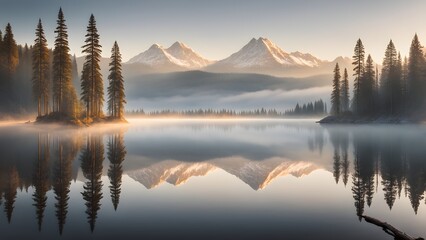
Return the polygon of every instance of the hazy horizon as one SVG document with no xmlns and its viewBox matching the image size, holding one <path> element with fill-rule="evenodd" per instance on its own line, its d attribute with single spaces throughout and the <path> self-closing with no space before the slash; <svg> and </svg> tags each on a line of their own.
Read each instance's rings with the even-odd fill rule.
<svg viewBox="0 0 426 240">
<path fill-rule="evenodd" d="M 407 55 L 413 35 L 417 33 L 423 43 L 426 38 L 426 16 L 422 13 L 426 6 L 426 2 L 417 0 L 408 2 L 400 1 L 376 1 L 372 2 L 364 0 L 355 2 L 330 0 L 324 1 L 287 1 L 269 0 L 260 2 L 251 0 L 247 1 L 181 1 L 177 2 L 163 1 L 128 1 L 124 2 L 109 1 L 82 1 L 55 1 L 51 0 L 29 1 L 20 0 L 6 3 L 9 6 L 0 9 L 0 26 L 2 30 L 9 21 L 18 44 L 33 44 L 34 32 L 38 18 L 42 18 L 49 46 L 52 47 L 58 10 L 62 6 L 68 27 L 71 53 L 80 56 L 87 24 L 91 13 L 95 14 L 103 48 L 103 56 L 108 57 L 114 41 L 118 40 L 125 61 L 149 48 L 154 42 L 166 47 L 177 41 L 185 43 L 206 58 L 212 60 L 219 60 L 227 57 L 238 50 L 254 37 L 266 37 L 288 52 L 300 51 L 312 54 L 320 59 L 332 60 L 338 56 L 352 56 L 355 41 L 359 38 L 363 40 L 367 53 L 371 53 L 375 62 L 381 63 L 387 43 L 392 39 L 403 57 Z M 359 18 L 351 17 L 352 13 L 361 12 Z"/>
</svg>

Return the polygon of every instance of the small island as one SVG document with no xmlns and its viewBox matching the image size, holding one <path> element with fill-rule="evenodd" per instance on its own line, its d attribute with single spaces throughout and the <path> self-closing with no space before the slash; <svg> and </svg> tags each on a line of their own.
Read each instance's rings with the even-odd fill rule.
<svg viewBox="0 0 426 240">
<path fill-rule="evenodd" d="M 103 112 L 104 96 L 104 83 L 100 70 L 101 48 L 95 17 L 91 14 L 87 28 L 86 40 L 82 48 L 82 53 L 85 54 L 83 67 L 80 80 L 81 86 L 81 96 L 79 100 L 77 93 L 72 81 L 74 75 L 78 75 L 73 70 L 71 58 L 69 52 L 67 28 L 62 10 L 61 8 L 58 13 L 57 26 L 55 30 L 56 36 L 53 51 L 48 49 L 42 23 L 40 18 L 36 30 L 36 36 L 34 45 L 31 49 L 32 53 L 32 78 L 33 96 L 37 103 L 38 114 L 35 123 L 42 124 L 58 123 L 62 124 L 78 126 L 87 126 L 97 123 L 122 123 L 127 122 L 124 118 L 124 104 L 126 104 L 124 86 L 124 80 L 122 75 L 121 56 L 118 44 L 115 42 L 112 48 L 109 66 L 109 74 L 108 78 L 109 84 L 107 91 L 108 95 L 107 106 L 109 115 L 105 116 Z M 50 98 L 52 99 L 52 107 L 49 106 Z M 15 49 L 13 43 L 11 48 Z"/>
<path fill-rule="evenodd" d="M 378 66 L 374 62 L 372 58 L 369 54 L 366 60 L 364 46 L 359 38 L 354 49 L 353 62 L 354 68 L 353 97 L 350 101 L 349 90 L 348 72 L 345 67 L 342 80 L 338 62 L 335 64 L 332 86 L 330 115 L 317 122 L 321 124 L 388 124 L 421 123 L 426 119 L 426 115 L 423 110 L 426 104 L 426 96 L 423 94 L 426 88 L 426 81 L 424 71 L 426 64 L 425 54 L 416 33 L 411 44 L 409 56 L 402 59 L 400 54 L 396 49 L 394 44 L 391 39 L 385 51 L 385 53 L 380 76 Z"/>
</svg>

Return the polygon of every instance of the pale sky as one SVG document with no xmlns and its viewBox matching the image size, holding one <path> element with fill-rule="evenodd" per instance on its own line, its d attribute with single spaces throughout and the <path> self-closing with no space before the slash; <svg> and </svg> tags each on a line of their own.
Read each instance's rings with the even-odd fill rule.
<svg viewBox="0 0 426 240">
<path fill-rule="evenodd" d="M 118 40 L 125 61 L 147 49 L 154 43 L 169 47 L 175 41 L 183 42 L 208 59 L 217 60 L 222 59 L 239 50 L 253 37 L 267 37 L 287 52 L 298 51 L 310 53 L 322 59 L 331 60 L 338 56 L 352 56 L 354 46 L 357 39 L 362 38 L 367 53 L 370 53 L 375 61 L 381 62 L 387 44 L 391 38 L 402 55 L 407 55 L 413 35 L 417 32 L 423 45 L 426 41 L 426 0 L 356 0 L 192 0 L 13 0 L 0 0 L 2 4 L 0 11 L 0 26 L 3 30 L 7 22 L 11 22 L 17 43 L 33 44 L 35 27 L 40 16 L 48 39 L 48 45 L 52 47 L 58 9 L 62 6 L 69 30 L 71 53 L 80 56 L 87 24 L 91 13 L 95 14 L 103 48 L 103 56 L 108 57 L 114 41 Z"/>
</svg>

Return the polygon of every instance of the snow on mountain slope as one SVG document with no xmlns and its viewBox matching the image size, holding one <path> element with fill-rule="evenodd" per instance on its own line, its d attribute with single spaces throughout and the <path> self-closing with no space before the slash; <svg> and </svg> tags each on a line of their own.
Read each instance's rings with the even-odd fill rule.
<svg viewBox="0 0 426 240">
<path fill-rule="evenodd" d="M 167 49 L 157 44 L 152 45 L 149 49 L 130 59 L 127 64 L 139 63 L 151 66 L 156 66 L 173 65 L 187 69 L 198 69 L 206 66 L 212 62 L 202 57 L 193 50 L 184 44 L 179 42 L 175 42 L 174 44 Z"/>
<path fill-rule="evenodd" d="M 201 56 L 193 50 L 183 43 L 177 42 L 176 42 L 165 51 L 168 53 L 172 56 L 181 61 L 183 65 L 189 68 L 194 69 L 201 68 L 206 66 L 212 63 L 212 61 L 206 59 Z"/>
<path fill-rule="evenodd" d="M 264 38 L 260 38 L 256 39 L 254 38 L 239 51 L 233 54 L 229 57 L 216 63 L 216 65 L 230 65 L 237 68 L 258 67 L 276 67 L 280 66 L 285 67 L 299 66 L 306 67 L 318 67 L 323 61 L 309 54 L 304 54 L 299 52 L 289 53 L 284 51 L 274 43 L 268 39 Z"/>
<path fill-rule="evenodd" d="M 243 47 L 237 52 L 222 60 L 216 61 L 212 61 L 205 59 L 188 46 L 177 41 L 168 48 L 163 47 L 157 44 L 152 45 L 149 49 L 130 59 L 124 66 L 127 76 L 136 76 L 145 74 L 175 72 L 193 70 L 199 70 L 218 73 L 252 73 L 263 74 L 282 77 L 304 77 L 327 74 L 331 74 L 337 61 L 342 69 L 346 67 L 350 68 L 351 63 L 350 59 L 337 59 L 333 61 L 322 60 L 308 53 L 294 52 L 289 53 L 285 51 L 268 39 L 261 37 L 257 39 L 253 38 Z"/>
</svg>

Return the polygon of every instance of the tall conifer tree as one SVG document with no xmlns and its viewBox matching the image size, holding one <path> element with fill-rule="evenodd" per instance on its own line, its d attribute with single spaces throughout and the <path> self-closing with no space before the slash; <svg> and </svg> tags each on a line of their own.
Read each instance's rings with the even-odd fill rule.
<svg viewBox="0 0 426 240">
<path fill-rule="evenodd" d="M 33 95 L 37 101 L 38 111 L 38 116 L 42 116 L 42 106 L 44 109 L 44 115 L 48 114 L 48 107 L 50 84 L 50 66 L 49 50 L 47 46 L 47 41 L 45 37 L 44 32 L 42 25 L 41 19 L 40 18 L 36 30 L 36 37 L 33 49 L 32 55 L 32 62 L 33 74 L 32 78 L 33 88 Z"/>
<path fill-rule="evenodd" d="M 340 69 L 338 63 L 336 63 L 336 65 L 334 69 L 334 73 L 333 84 L 332 88 L 333 88 L 331 96 L 331 101 L 332 105 L 331 112 L 333 115 L 339 115 L 340 113 L 340 94 L 341 96 L 340 89 L 340 80 L 341 76 L 340 73 Z"/>
<path fill-rule="evenodd" d="M 353 75 L 355 76 L 354 83 L 354 96 L 353 98 L 354 110 L 357 114 L 359 112 L 360 92 L 360 86 L 364 72 L 365 50 L 362 42 L 361 39 L 358 39 L 356 45 L 354 49 L 353 61 L 352 64 L 354 67 L 354 73 Z"/>
<path fill-rule="evenodd" d="M 384 114 L 393 115 L 398 113 L 401 100 L 401 74 L 400 70 L 401 68 L 398 59 L 397 51 L 391 39 L 385 53 L 385 57 L 383 61 L 382 75 L 381 80 L 382 105 Z"/>
<path fill-rule="evenodd" d="M 419 41 L 417 34 L 415 34 L 411 44 L 408 62 L 407 87 L 409 99 L 409 107 L 412 112 L 423 106 L 424 102 L 424 95 L 425 83 L 423 78 L 423 74 L 425 62 L 424 54 L 422 49 L 423 49 Z"/>
<path fill-rule="evenodd" d="M 341 86 L 341 108 L 341 112 L 345 112 L 349 111 L 349 89 L 349 85 L 347 69 L 345 67 Z"/>
<path fill-rule="evenodd" d="M 13 34 L 11 26 L 9 22 L 6 27 L 4 37 L 3 36 L 2 49 L 3 55 L 2 66 L 4 69 L 9 78 L 15 71 L 19 63 L 19 58 L 18 47 L 14 38 L 14 34 Z"/>
<path fill-rule="evenodd" d="M 97 118 L 103 116 L 102 109 L 104 100 L 103 81 L 100 71 L 101 47 L 99 43 L 99 35 L 97 30 L 95 18 L 94 18 L 93 13 L 90 17 L 89 22 L 87 29 L 85 44 L 82 48 L 83 48 L 82 53 L 87 55 L 85 57 L 85 62 L 83 66 L 81 82 L 82 93 L 81 100 L 85 103 L 86 109 L 86 118 L 93 117 Z"/>
<path fill-rule="evenodd" d="M 359 102 L 360 102 L 359 111 L 361 114 L 365 116 L 370 115 L 374 112 L 375 108 L 374 103 L 374 97 L 375 75 L 374 64 L 370 55 L 368 55 L 365 66 L 364 74 L 360 87 L 360 96 L 361 98 Z"/>
<path fill-rule="evenodd" d="M 118 44 L 115 42 L 112 50 L 111 61 L 109 65 L 110 67 L 110 73 L 108 77 L 109 81 L 108 94 L 108 109 L 112 117 L 117 118 L 123 118 L 124 110 L 124 104 L 126 103 L 124 89 L 124 79 L 122 75 L 121 56 Z"/>
<path fill-rule="evenodd" d="M 75 89 L 72 84 L 72 72 L 71 60 L 69 50 L 67 27 L 65 23 L 64 15 L 61 8 L 60 9 L 58 14 L 57 27 L 54 33 L 56 33 L 55 46 L 53 53 L 53 107 L 54 112 L 58 112 L 65 115 L 75 117 L 76 113 L 75 98 L 76 98 Z"/>
</svg>

